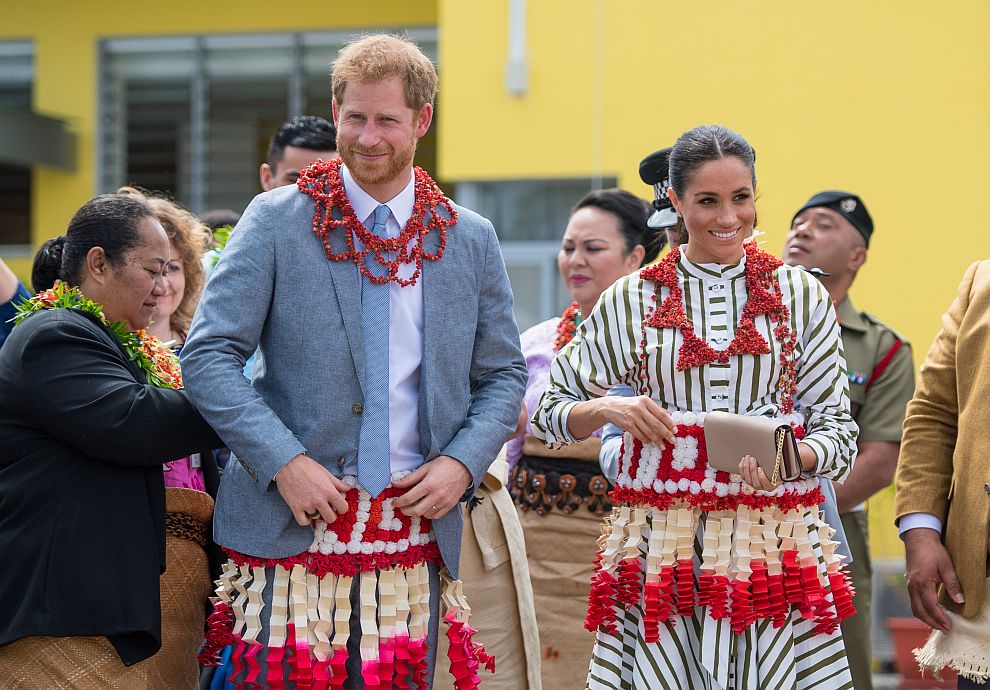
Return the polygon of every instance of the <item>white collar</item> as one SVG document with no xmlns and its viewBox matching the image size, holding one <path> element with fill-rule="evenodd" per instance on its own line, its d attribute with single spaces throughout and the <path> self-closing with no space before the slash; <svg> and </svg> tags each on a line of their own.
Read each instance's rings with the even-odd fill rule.
<svg viewBox="0 0 990 690">
<path fill-rule="evenodd" d="M 365 191 L 353 177 L 346 166 L 342 164 L 340 170 L 345 194 L 358 219 L 364 222 L 370 218 L 380 203 Z M 406 186 L 394 197 L 385 203 L 389 208 L 400 229 L 404 227 L 411 217 L 415 200 L 414 174 L 410 170 L 410 179 Z"/>
</svg>

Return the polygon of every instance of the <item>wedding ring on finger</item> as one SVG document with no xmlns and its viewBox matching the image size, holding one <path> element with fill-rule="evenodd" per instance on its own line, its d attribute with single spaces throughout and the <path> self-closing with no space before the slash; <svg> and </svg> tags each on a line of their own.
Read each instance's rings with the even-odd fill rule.
<svg viewBox="0 0 990 690">
<path fill-rule="evenodd" d="M 304 511 L 304 514 L 307 519 L 316 519 L 320 515 L 319 511 Z"/>
<path fill-rule="evenodd" d="M 433 512 L 437 512 L 438 510 L 438 508 L 435 504 L 431 506 Z"/>
</svg>

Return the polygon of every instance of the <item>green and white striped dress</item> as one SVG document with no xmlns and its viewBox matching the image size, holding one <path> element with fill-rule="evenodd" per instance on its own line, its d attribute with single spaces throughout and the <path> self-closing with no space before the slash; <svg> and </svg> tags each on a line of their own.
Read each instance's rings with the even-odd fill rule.
<svg viewBox="0 0 990 690">
<path fill-rule="evenodd" d="M 651 396 L 678 417 L 718 410 L 750 415 L 780 416 L 781 392 L 778 388 L 780 343 L 773 336 L 774 325 L 767 316 L 755 317 L 756 328 L 770 345 L 770 354 L 732 356 L 726 364 L 714 363 L 678 372 L 676 362 L 683 338 L 679 330 L 646 328 L 646 364 L 640 362 L 641 324 L 656 291 L 657 304 L 667 297 L 668 289 L 640 277 L 639 272 L 621 279 L 603 293 L 597 305 L 552 364 L 548 388 L 533 418 L 533 433 L 553 448 L 577 441 L 567 430 L 567 414 L 577 402 L 605 395 L 612 387 L 623 383 L 639 391 L 641 367 Z M 775 628 L 767 617 L 735 634 L 726 618 L 714 620 L 702 605 L 695 607 L 693 616 L 676 617 L 674 625 L 660 625 L 658 643 L 647 643 L 644 638 L 642 594 L 639 602 L 619 611 L 615 635 L 599 629 L 586 687 L 595 689 L 674 688 L 754 690 L 768 688 L 853 688 L 840 633 L 813 633 L 815 623 L 792 610 L 783 624 Z M 842 482 L 853 466 L 857 428 L 850 415 L 844 357 L 836 315 L 827 292 L 815 278 L 801 269 L 783 266 L 775 271 L 784 304 L 790 309 L 791 329 L 796 335 L 796 406 L 804 421 L 806 442 L 819 458 L 814 474 Z M 685 311 L 699 337 L 717 350 L 725 349 L 733 339 L 748 297 L 745 276 L 746 257 L 737 265 L 694 264 L 681 255 L 677 264 L 677 278 L 684 295 Z M 831 531 L 821 521 L 816 507 L 799 517 L 823 574 Z M 701 512 L 694 543 L 696 563 L 700 557 L 707 515 Z M 655 513 L 651 512 L 642 532 L 641 559 L 645 561 Z"/>
</svg>

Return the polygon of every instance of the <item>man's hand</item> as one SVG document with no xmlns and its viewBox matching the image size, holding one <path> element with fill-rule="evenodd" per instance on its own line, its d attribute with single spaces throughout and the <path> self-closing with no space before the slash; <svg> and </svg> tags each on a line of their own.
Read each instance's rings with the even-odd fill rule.
<svg viewBox="0 0 990 690">
<path fill-rule="evenodd" d="M 641 395 L 634 397 L 610 396 L 601 398 L 597 401 L 604 405 L 603 414 L 606 421 L 632 434 L 642 442 L 660 445 L 665 441 L 673 445 L 675 439 L 676 427 L 669 413 L 650 397 Z"/>
<path fill-rule="evenodd" d="M 291 510 L 295 519 L 300 526 L 308 526 L 314 518 L 320 517 L 328 523 L 335 522 L 338 513 L 347 512 L 347 503 L 343 496 L 350 488 L 309 456 L 299 454 L 291 460 L 276 473 L 276 485 L 279 492 Z"/>
<path fill-rule="evenodd" d="M 934 628 L 947 633 L 950 627 L 950 621 L 938 604 L 937 595 L 937 587 L 940 582 L 945 586 L 950 598 L 961 605 L 965 600 L 950 557 L 937 532 L 926 528 L 917 528 L 906 531 L 903 536 L 906 552 L 906 572 L 905 576 L 913 614 L 921 621 Z"/>
<path fill-rule="evenodd" d="M 450 511 L 458 502 L 470 485 L 472 478 L 466 467 L 456 459 L 448 456 L 439 456 L 431 461 L 425 463 L 410 474 L 393 483 L 394 487 L 409 490 L 393 501 L 393 507 L 410 517 L 417 516 L 438 519 Z"/>
</svg>

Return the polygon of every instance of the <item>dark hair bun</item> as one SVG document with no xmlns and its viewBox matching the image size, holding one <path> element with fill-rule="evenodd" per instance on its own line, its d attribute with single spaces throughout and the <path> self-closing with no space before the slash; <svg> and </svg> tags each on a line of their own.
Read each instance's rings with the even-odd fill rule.
<svg viewBox="0 0 990 690">
<path fill-rule="evenodd" d="M 46 241 L 38 251 L 33 261 L 31 277 L 33 289 L 38 292 L 51 288 L 61 275 L 62 257 L 67 238 L 64 234 Z"/>
</svg>

